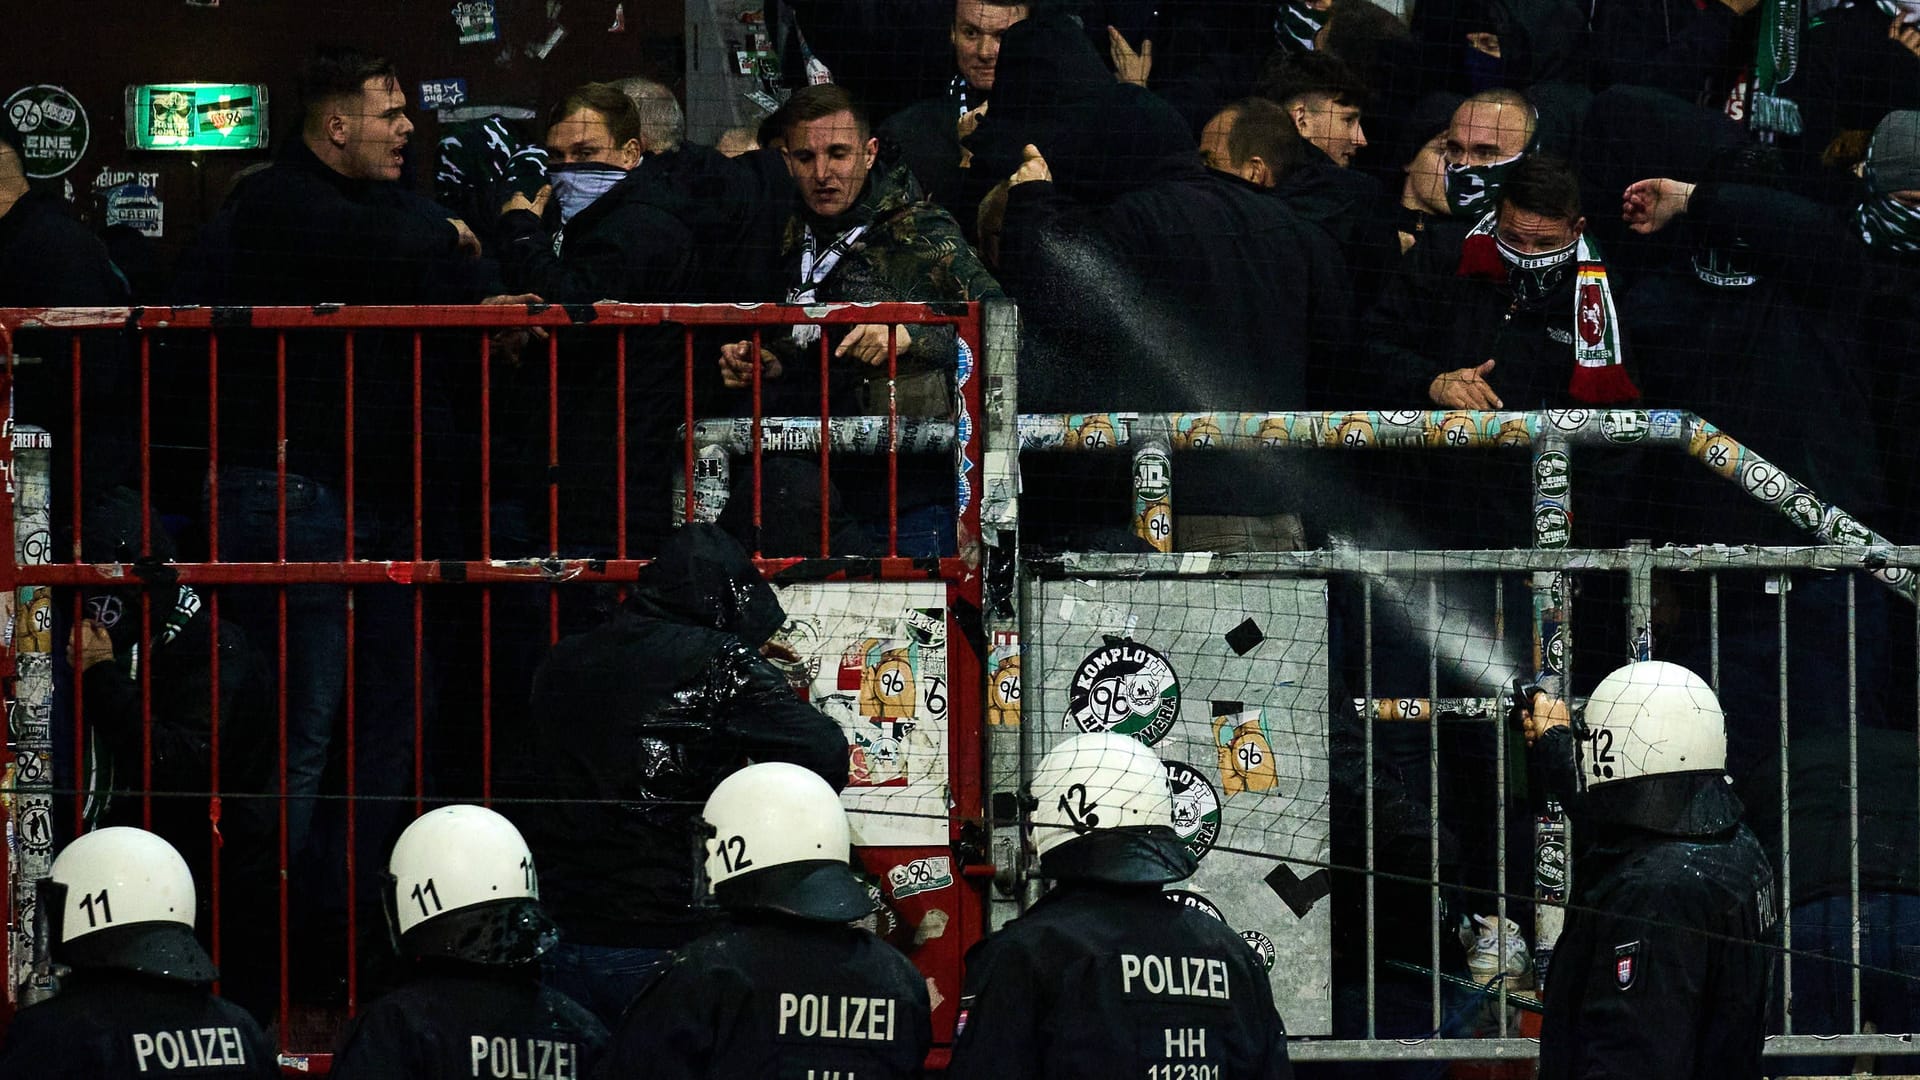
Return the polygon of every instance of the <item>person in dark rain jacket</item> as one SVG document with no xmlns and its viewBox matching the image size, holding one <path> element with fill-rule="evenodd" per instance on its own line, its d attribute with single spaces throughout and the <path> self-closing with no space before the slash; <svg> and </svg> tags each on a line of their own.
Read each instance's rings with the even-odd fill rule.
<svg viewBox="0 0 1920 1080">
<path fill-rule="evenodd" d="M 677 531 L 642 572 L 631 599 L 603 625 L 559 643 L 534 679 L 530 743 L 516 758 L 523 777 L 549 799 L 521 807 L 514 814 L 543 870 L 546 906 L 569 939 L 548 957 L 548 981 L 608 1020 L 615 1020 L 652 969 L 706 928 L 706 913 L 696 909 L 688 858 L 698 805 L 724 777 L 749 761 L 782 761 L 805 766 L 839 789 L 847 781 L 848 742 L 835 722 L 796 697 L 782 673 L 761 654 L 786 618 L 775 595 L 742 548 L 716 526 L 689 525 Z"/>
</svg>

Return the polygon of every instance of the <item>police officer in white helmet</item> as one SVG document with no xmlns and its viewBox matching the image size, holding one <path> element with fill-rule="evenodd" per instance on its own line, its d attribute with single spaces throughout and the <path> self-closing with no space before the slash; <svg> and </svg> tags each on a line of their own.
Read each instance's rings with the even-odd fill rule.
<svg viewBox="0 0 1920 1080">
<path fill-rule="evenodd" d="M 39 889 L 38 904 L 52 961 L 67 970 L 56 996 L 17 1013 L 0 1048 L 0 1078 L 47 1080 L 152 1080 L 169 1076 L 270 1078 L 278 1075 L 275 1051 L 248 1012 L 211 994 L 218 972 L 193 933 L 197 897 L 187 865 L 171 845 L 147 830 L 112 826 L 79 836 L 60 853 Z"/>
<path fill-rule="evenodd" d="M 1553 955 L 1547 978 L 1539 1076 L 1544 1080 L 1625 1076 L 1735 1080 L 1759 1077 L 1774 954 L 1764 943 L 1777 917 L 1773 870 L 1752 832 L 1740 821 L 1742 806 L 1727 784 L 1725 719 L 1714 691 L 1693 672 L 1668 662 L 1642 661 L 1612 671 L 1594 690 L 1580 716 L 1560 700 L 1529 691 L 1523 719 L 1526 737 L 1572 820 L 1576 856 L 1567 922 Z"/>
<path fill-rule="evenodd" d="M 584 1077 L 603 1050 L 608 1033 L 591 1013 L 561 993 L 541 985 L 537 960 L 558 941 L 558 930 L 540 907 L 537 874 L 526 842 L 508 820 L 492 810 L 472 805 L 450 805 L 427 812 L 408 826 L 395 843 L 382 893 L 395 946 L 412 966 L 406 984 L 372 1004 L 345 1032 L 331 1075 L 348 1080 L 449 1080 L 453 1078 Z"/>
<path fill-rule="evenodd" d="M 849 866 L 850 828 L 838 795 L 819 775 L 796 764 L 768 762 L 746 766 L 719 783 L 701 813 L 711 831 L 700 852 L 711 900 L 727 916 L 717 929 L 676 951 L 667 969 L 635 999 L 618 1029 L 600 1075 L 607 1078 L 647 1077 L 651 1080 L 752 1077 L 887 1080 L 920 1076 L 931 1038 L 929 997 L 924 979 L 904 955 L 865 929 L 849 925 L 873 912 L 874 900 Z"/>
<path fill-rule="evenodd" d="M 1058 884 L 1029 911 L 969 951 L 960 1025 L 949 1080 L 1103 1080 L 1114 1077 L 1192 1076 L 1260 1080 L 1292 1077 L 1284 1028 L 1259 958 L 1227 924 L 1164 897 L 1161 887 L 1193 875 L 1199 864 L 1175 834 L 1169 782 L 1163 763 L 1147 745 L 1123 736 L 1105 733 L 1072 737 L 1044 756 L 1033 779 L 1031 823 L 1042 875 Z"/>
</svg>

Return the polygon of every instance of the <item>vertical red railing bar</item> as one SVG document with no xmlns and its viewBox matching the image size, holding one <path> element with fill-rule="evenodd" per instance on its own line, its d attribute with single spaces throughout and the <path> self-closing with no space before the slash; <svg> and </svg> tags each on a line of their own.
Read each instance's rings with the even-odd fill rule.
<svg viewBox="0 0 1920 1080">
<path fill-rule="evenodd" d="M 548 473 L 547 477 L 548 507 L 548 540 L 549 554 L 557 559 L 559 553 L 559 528 L 558 515 L 560 491 L 559 486 L 558 435 L 558 344 L 559 336 L 556 332 L 548 337 Z M 548 590 L 548 644 L 558 642 L 560 623 L 558 588 Z"/>
<path fill-rule="evenodd" d="M 152 653 L 151 608 L 148 594 L 143 591 L 140 597 L 140 623 L 139 654 L 143 659 L 138 668 L 138 678 L 141 721 L 141 807 L 142 827 L 151 831 L 153 810 L 153 778 Z"/>
<path fill-rule="evenodd" d="M 278 921 L 279 1017 L 290 1017 L 290 910 L 288 784 L 288 637 L 287 630 L 288 608 L 285 584 L 276 585 L 276 652 L 277 674 L 276 692 L 278 812 L 277 851 L 280 872 L 277 897 Z M 275 468 L 276 472 L 276 563 L 286 563 L 286 397 L 287 391 L 286 332 L 276 332 Z"/>
<path fill-rule="evenodd" d="M 72 559 L 77 562 L 83 561 L 83 491 L 82 454 L 79 449 L 84 446 L 83 431 L 83 355 L 81 335 L 77 331 L 71 338 L 71 413 L 70 446 L 62 449 L 71 455 L 71 511 Z"/>
<path fill-rule="evenodd" d="M 491 528 L 492 521 L 491 508 L 491 337 L 487 331 L 479 333 L 480 423 L 481 442 L 480 505 L 481 525 L 480 548 L 482 563 L 492 560 Z M 492 615 L 492 586 L 481 587 L 481 653 L 480 657 L 482 752 L 482 803 L 491 806 L 493 733 L 491 657 Z"/>
<path fill-rule="evenodd" d="M 73 759 L 77 783 L 73 796 L 73 812 L 74 834 L 78 835 L 84 830 L 86 793 L 87 789 L 82 771 L 86 760 L 85 726 L 82 721 L 85 707 L 83 687 L 84 679 L 77 677 L 72 680 L 73 696 Z M 77 589 L 73 594 L 71 604 L 71 655 L 77 657 L 82 655 L 84 636 L 83 618 L 84 614 L 83 598 Z"/>
<path fill-rule="evenodd" d="M 209 826 L 211 834 L 209 852 L 211 956 L 217 969 L 222 955 L 221 919 L 223 908 L 220 820 L 221 814 L 221 737 L 219 639 L 220 591 L 209 589 L 208 606 L 209 626 L 215 631 L 210 636 L 211 738 Z M 208 562 L 219 562 L 218 473 L 219 447 L 218 358 L 218 333 L 210 330 L 208 337 L 208 429 Z"/>
<path fill-rule="evenodd" d="M 898 557 L 898 463 L 899 459 L 898 414 L 896 393 L 898 353 L 894 324 L 887 324 L 888 412 L 886 461 L 887 465 L 888 500 L 888 556 Z"/>
<path fill-rule="evenodd" d="M 151 445 L 151 337 L 142 333 L 139 347 L 138 404 L 140 512 L 140 553 L 144 560 L 152 553 L 151 519 L 152 494 Z M 140 597 L 141 623 L 140 650 L 145 662 L 138 666 L 140 698 L 142 800 L 142 826 L 152 828 L 153 747 L 152 686 L 151 612 L 148 594 L 143 590 Z M 80 447 L 77 442 L 72 451 L 78 464 Z M 72 497 L 80 499 L 82 490 L 76 487 Z M 76 384 L 81 363 L 75 362 Z M 77 548 L 73 556 L 78 560 L 81 554 Z M 76 335 L 75 345 L 77 358 L 79 341 Z"/>
<path fill-rule="evenodd" d="M 762 554 L 762 531 L 763 405 L 762 400 L 764 367 L 761 362 L 763 335 L 762 329 L 756 326 L 752 331 L 751 392 L 751 416 L 750 429 L 751 451 L 751 508 L 756 557 Z"/>
<path fill-rule="evenodd" d="M 818 339 L 820 379 L 820 433 L 819 446 L 820 468 L 819 494 L 820 512 L 820 546 L 822 559 L 830 555 L 830 440 L 829 436 L 830 416 L 830 354 L 826 328 L 822 327 Z"/>
<path fill-rule="evenodd" d="M 76 331 L 70 338 L 71 402 L 71 446 L 62 449 L 71 455 L 71 521 L 72 535 L 71 558 L 76 562 L 83 561 L 84 545 L 82 529 L 83 517 L 82 476 L 83 370 L 83 348 L 81 334 Z M 77 677 L 73 679 L 73 759 L 76 779 L 84 780 L 85 746 L 85 712 L 83 678 Z M 81 656 L 84 637 L 82 596 L 76 590 L 71 605 L 72 657 Z M 74 833 L 78 836 L 84 827 L 86 784 L 77 782 L 73 802 Z M 11 545 L 14 541 L 10 535 L 5 541 Z M 8 425 L 9 433 L 17 425 Z"/>
<path fill-rule="evenodd" d="M 627 473 L 627 381 L 628 377 L 627 334 L 626 330 L 618 330 L 616 340 L 616 421 L 615 444 L 616 458 L 615 469 L 616 491 L 616 558 L 622 560 L 627 558 L 628 531 L 627 526 L 627 500 L 628 496 Z"/>
<path fill-rule="evenodd" d="M 411 557 L 416 564 L 423 560 L 424 499 L 423 486 L 423 391 L 422 334 L 416 329 L 412 335 L 412 499 L 413 519 Z M 424 678 L 423 611 L 424 595 L 417 585 L 412 585 L 412 684 L 414 811 L 417 817 L 423 810 L 424 782 L 424 709 L 423 692 Z"/>
<path fill-rule="evenodd" d="M 345 861 L 347 904 L 347 997 L 349 1013 L 357 1011 L 358 992 L 357 873 L 357 769 L 354 762 L 357 744 L 357 682 L 356 643 L 357 619 L 356 590 L 350 585 L 346 590 L 344 620 L 345 636 L 344 725 L 347 759 L 345 774 Z M 356 560 L 357 443 L 356 396 L 357 364 L 354 335 L 349 331 L 343 341 L 344 470 L 343 549 L 345 562 Z"/>
</svg>

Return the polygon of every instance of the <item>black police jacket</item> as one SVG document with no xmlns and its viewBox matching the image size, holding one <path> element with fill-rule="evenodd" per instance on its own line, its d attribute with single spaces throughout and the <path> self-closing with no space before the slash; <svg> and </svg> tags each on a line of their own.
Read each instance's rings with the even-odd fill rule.
<svg viewBox="0 0 1920 1080">
<path fill-rule="evenodd" d="M 1590 1080 L 1601 1077 L 1717 1078 L 1759 1078 L 1774 957 L 1765 942 L 1778 912 L 1772 868 L 1754 834 L 1737 820 L 1740 807 L 1719 775 L 1693 773 L 1626 781 L 1590 790 L 1571 812 L 1578 851 L 1566 927 L 1551 958 L 1546 989 L 1540 1080 Z M 1556 732 L 1549 754 L 1571 741 Z"/>
<path fill-rule="evenodd" d="M 153 1080 L 164 1076 L 277 1078 L 277 1054 L 248 1012 L 213 995 L 205 986 L 115 971 L 75 973 L 56 997 L 18 1012 L 8 1028 L 0 1053 L 0 1080 Z"/>
<path fill-rule="evenodd" d="M 603 625 L 558 643 L 535 679 L 531 704 L 533 739 L 504 765 L 507 780 L 540 799 L 508 810 L 531 846 L 540 872 L 543 905 L 573 943 L 670 948 L 703 933 L 707 919 L 693 907 L 694 819 L 718 781 L 748 762 L 784 761 L 810 768 L 838 789 L 847 782 L 848 744 L 837 723 L 797 697 L 781 673 L 755 651 L 786 619 L 776 597 L 742 549 L 714 525 L 689 525 L 679 530 L 642 573 L 630 602 Z"/>
<path fill-rule="evenodd" d="M 527 1078 L 531 1080 L 576 1080 L 587 1076 L 607 1044 L 607 1032 L 597 1018 L 563 994 L 540 985 L 531 972 L 445 964 L 428 968 L 424 974 L 372 1004 L 345 1032 L 330 1075 L 346 1080 L 436 1080 L 443 1078 Z"/>
<path fill-rule="evenodd" d="M 600 1071 L 604 1079 L 644 1076 L 657 1080 L 721 1077 L 753 1077 L 768 1080 L 884 1080 L 919 1077 L 931 1038 L 929 997 L 923 978 L 905 956 L 866 930 L 772 914 L 746 915 L 678 951 L 671 966 L 630 1006 Z"/>
<path fill-rule="evenodd" d="M 1061 886 L 1023 916 L 969 950 L 959 1032 L 948 1074 L 951 1080 L 1003 1080 L 1138 1077 L 1203 1080 L 1284 1080 L 1292 1077 L 1284 1028 L 1257 956 L 1225 924 L 1166 899 L 1157 887 L 1076 883 Z"/>
</svg>

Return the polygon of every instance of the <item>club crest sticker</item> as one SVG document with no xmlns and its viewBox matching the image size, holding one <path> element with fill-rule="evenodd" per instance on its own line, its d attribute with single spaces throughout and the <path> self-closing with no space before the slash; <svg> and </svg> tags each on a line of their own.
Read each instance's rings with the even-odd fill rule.
<svg viewBox="0 0 1920 1080">
<path fill-rule="evenodd" d="M 1096 649 L 1077 666 L 1068 696 L 1068 720 L 1085 733 L 1111 732 L 1133 737 L 1148 745 L 1158 744 L 1171 729 L 1179 713 L 1180 689 L 1177 675 L 1168 660 L 1157 651 L 1135 642 L 1125 640 Z"/>
<path fill-rule="evenodd" d="M 923 893 L 935 891 L 951 887 L 954 883 L 950 857 L 939 856 L 913 860 L 908 863 L 895 866 L 888 872 L 888 882 L 895 901 Z"/>
<path fill-rule="evenodd" d="M 1167 761 L 1165 767 L 1172 795 L 1174 829 L 1180 839 L 1196 859 L 1204 857 L 1213 847 L 1220 830 L 1221 812 L 1219 795 L 1210 782 L 1197 770 L 1181 762 Z"/>
<path fill-rule="evenodd" d="M 1265 971 L 1271 972 L 1277 961 L 1277 949 L 1271 938 L 1257 930 L 1241 931 L 1241 937 L 1255 953 L 1259 957 Z"/>
</svg>

